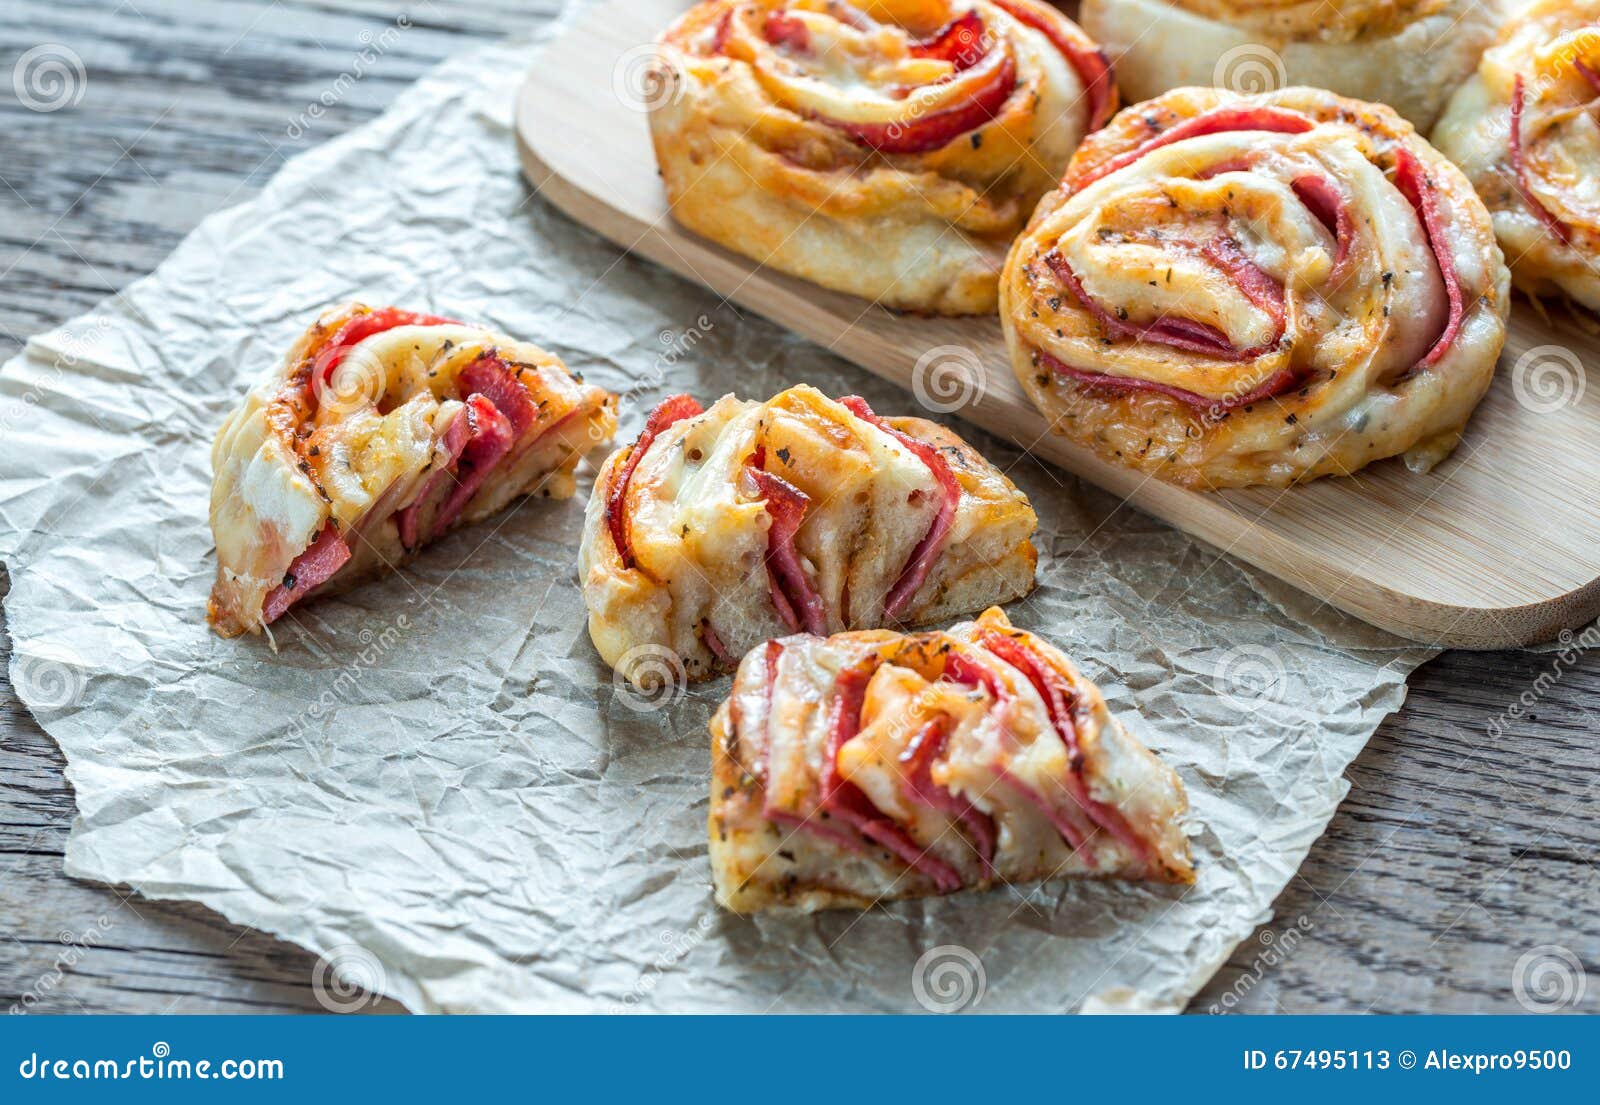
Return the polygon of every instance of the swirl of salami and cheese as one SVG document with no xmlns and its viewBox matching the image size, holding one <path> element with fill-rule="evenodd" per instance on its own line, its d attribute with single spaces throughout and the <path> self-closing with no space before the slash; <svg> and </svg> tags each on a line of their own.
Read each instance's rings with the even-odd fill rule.
<svg viewBox="0 0 1600 1105">
<path fill-rule="evenodd" d="M 655 673 L 633 668 L 641 649 L 675 654 L 688 679 L 699 679 L 730 669 L 749 648 L 787 631 L 827 632 L 934 621 L 1025 594 L 1033 587 L 1035 516 L 1024 494 L 953 432 L 923 419 L 880 417 L 859 396 L 832 400 L 801 384 L 763 403 L 726 396 L 706 409 L 687 394 L 666 398 L 650 415 L 637 441 L 615 452 L 602 468 L 590 502 L 579 559 L 592 639 L 604 660 L 637 685 L 655 681 Z"/>
<path fill-rule="evenodd" d="M 1346 96 L 1387 104 L 1420 128 L 1431 126 L 1454 88 L 1471 73 L 1499 18 L 1499 0 L 1343 0 L 1335 5 L 1322 0 L 1084 0 L 1081 17 L 1087 30 L 1103 43 L 1115 63 L 1122 92 L 1131 99 L 1147 99 L 1180 86 L 1213 85 L 1244 93 L 1258 93 L 1289 85 L 1319 86 Z"/>
<path fill-rule="evenodd" d="M 1000 609 L 944 631 L 905 635 L 884 631 L 792 636 L 759 644 L 740 663 L 728 698 L 713 719 L 710 850 L 718 902 L 731 909 L 865 907 L 882 900 L 1064 877 L 1122 878 L 1188 884 L 1196 878 L 1182 824 L 1188 802 L 1178 776 L 1128 733 L 1110 712 L 1100 691 L 1064 654 L 1039 636 L 1014 628 Z"/>
<path fill-rule="evenodd" d="M 1422 471 L 1449 453 L 1490 380 L 1505 336 L 1508 278 L 1487 213 L 1461 174 L 1390 110 L 1307 88 L 1247 97 L 1216 89 L 1181 89 L 1126 111 L 1083 145 L 1057 191 L 1045 198 L 1010 254 L 1002 279 L 1001 314 L 1015 372 L 1057 431 L 1113 460 L 1191 487 L 1280 485 L 1349 471 L 1403 453 L 1409 466 Z"/>
<path fill-rule="evenodd" d="M 1083 136 L 1115 111 L 1115 85 L 1100 51 L 1076 25 L 1040 0 L 869 0 L 858 7 L 842 0 L 704 0 L 661 36 L 662 91 L 650 104 L 653 141 L 674 215 L 692 230 L 781 271 L 901 309 L 948 314 L 992 313 L 999 262 L 1037 199 L 1052 186 Z"/>
<path fill-rule="evenodd" d="M 1592 310 L 1600 310 L 1600 0 L 1542 0 L 1523 9 L 1504 25 L 1495 44 L 1485 53 L 1477 74 L 1457 91 L 1433 135 L 1434 142 L 1463 169 L 1490 210 L 1516 286 L 1534 295 L 1563 294 Z"/>
<path fill-rule="evenodd" d="M 354 303 L 332 308 L 306 330 L 278 366 L 228 417 L 214 441 L 211 521 L 219 567 L 208 610 L 212 624 L 224 636 L 260 631 L 310 595 L 391 570 L 446 530 L 497 512 L 515 497 L 537 491 L 546 497 L 569 498 L 577 488 L 574 472 L 581 455 L 612 437 L 616 397 L 573 376 L 555 355 L 490 329 L 393 307 L 373 308 Z"/>
</svg>

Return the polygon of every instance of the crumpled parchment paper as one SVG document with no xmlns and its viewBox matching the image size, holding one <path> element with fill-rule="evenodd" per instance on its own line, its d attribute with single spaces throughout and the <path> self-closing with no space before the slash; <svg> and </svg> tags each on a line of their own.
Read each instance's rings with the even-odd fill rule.
<svg viewBox="0 0 1600 1105">
<path fill-rule="evenodd" d="M 0 551 L 13 576 L 8 608 L 16 688 L 64 751 L 80 811 L 65 861 L 70 875 L 130 885 L 149 897 L 189 899 L 324 954 L 332 967 L 419 1010 L 1178 1010 L 1260 921 L 1348 790 L 1342 774 L 1384 715 L 1402 704 L 1405 674 L 1428 655 L 1270 581 L 967 426 L 963 430 L 1028 492 L 1041 517 L 1039 589 L 1009 614 L 1077 656 L 1135 731 L 1180 772 L 1190 795 L 1199 884 L 1188 890 L 1070 882 L 810 917 L 734 918 L 714 906 L 705 848 L 709 719 L 727 680 L 647 700 L 616 686 L 588 643 L 574 567 L 583 501 L 531 501 L 441 542 L 402 575 L 293 611 L 274 654 L 265 639 L 218 640 L 202 617 L 214 568 L 207 519 L 210 438 L 225 413 L 325 304 L 353 297 L 482 320 L 557 351 L 574 368 L 626 397 L 622 434 L 631 439 L 658 398 L 674 391 L 763 397 L 802 380 L 833 394 L 864 393 L 879 412 L 911 412 L 915 399 L 587 233 L 542 203 L 519 177 L 509 115 L 531 44 L 501 44 L 445 64 L 375 122 L 291 162 L 255 201 L 209 217 L 157 271 L 93 313 L 36 338 L 0 372 Z"/>
</svg>

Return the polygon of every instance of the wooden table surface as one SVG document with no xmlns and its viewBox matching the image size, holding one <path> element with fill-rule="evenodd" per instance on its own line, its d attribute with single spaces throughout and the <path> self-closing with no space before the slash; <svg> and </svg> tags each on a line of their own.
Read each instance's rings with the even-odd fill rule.
<svg viewBox="0 0 1600 1105">
<path fill-rule="evenodd" d="M 405 8 L 369 0 L 7 0 L 0 10 L 0 357 L 10 357 L 30 334 L 70 319 L 153 268 L 204 215 L 252 196 L 287 158 L 370 118 L 435 62 L 480 42 L 532 28 L 559 8 L 558 0 L 421 0 Z M 1242 946 L 1191 1007 L 1193 1012 L 1519 1012 L 1514 983 L 1520 961 L 1553 945 L 1600 973 L 1600 827 L 1595 780 L 1600 761 L 1600 649 L 1566 664 L 1550 653 L 1447 653 L 1415 674 L 1404 711 L 1387 722 L 1349 772 L 1352 793 L 1275 906 L 1276 918 Z M 60 753 L 19 702 L 0 670 L 0 1006 L 59 1012 L 282 1012 L 320 1009 L 312 985 L 314 956 L 196 906 L 149 901 L 64 876 L 61 862 L 75 807 Z M 49 113 L 30 109 L 5 80 L 37 46 L 32 65 L 69 49 L 83 64 L 82 99 Z M 411 24 L 358 80 L 339 80 L 403 9 Z M 1600 976 L 1566 1010 L 1600 1011 Z M 81 947 L 103 917 L 114 921 L 114 942 Z M 306 111 L 337 87 L 320 119 Z"/>
</svg>

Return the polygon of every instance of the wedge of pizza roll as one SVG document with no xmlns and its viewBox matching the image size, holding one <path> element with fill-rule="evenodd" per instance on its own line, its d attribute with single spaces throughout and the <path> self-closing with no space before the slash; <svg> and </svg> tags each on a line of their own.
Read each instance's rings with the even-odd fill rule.
<svg viewBox="0 0 1600 1105">
<path fill-rule="evenodd" d="M 1506 22 L 1475 75 L 1456 93 L 1432 137 L 1438 148 L 1462 168 L 1490 210 L 1516 286 L 1532 295 L 1563 295 L 1592 310 L 1600 310 L 1600 142 L 1600 0 L 1541 0 L 1522 8 Z"/>
<path fill-rule="evenodd" d="M 1084 0 L 1080 16 L 1086 29 L 1107 47 L 1124 94 L 1134 101 L 1151 98 L 1178 87 L 1213 85 L 1248 94 L 1294 85 L 1318 86 L 1354 98 L 1387 104 L 1419 128 L 1431 127 L 1455 87 L 1472 72 L 1498 21 L 1503 0 L 1306 0 Z"/>
<path fill-rule="evenodd" d="M 1112 718 L 1098 689 L 1053 645 L 1011 626 L 1001 610 L 994 608 L 947 631 L 904 635 L 880 629 L 821 637 L 803 633 L 757 646 L 741 662 L 729 697 L 713 717 L 709 840 L 717 900 L 728 909 L 867 907 L 878 901 L 1064 877 L 1103 877 L 1187 884 L 1195 880 L 1182 820 L 1188 806 L 1181 780 Z"/>
<path fill-rule="evenodd" d="M 579 561 L 592 638 L 603 660 L 641 687 L 656 682 L 664 655 L 691 680 L 733 669 L 738 657 L 767 638 L 800 630 L 818 634 L 939 620 L 1023 596 L 1033 587 L 1036 553 L 1030 540 L 1037 521 L 1025 495 L 960 437 L 922 418 L 880 418 L 857 396 L 836 401 L 803 384 L 762 403 L 726 396 L 705 410 L 688 395 L 668 398 L 653 411 L 636 443 L 615 452 L 603 466 L 588 508 Z"/>
<path fill-rule="evenodd" d="M 999 262 L 1036 201 L 1055 182 L 1081 138 L 1115 112 L 1117 89 L 1097 46 L 1069 18 L 1038 0 L 707 0 L 691 9 L 661 36 L 659 86 L 649 104 L 654 145 L 673 215 L 684 225 L 728 248 L 786 273 L 900 309 L 939 314 L 993 313 Z"/>
<path fill-rule="evenodd" d="M 573 376 L 556 356 L 493 330 L 399 309 L 348 304 L 328 311 L 296 342 L 282 362 L 226 419 L 215 440 L 210 518 L 219 564 L 209 606 L 210 623 L 224 637 L 262 630 L 307 597 L 391 570 L 440 533 L 493 514 L 519 495 L 569 498 L 575 491 L 574 469 L 582 454 L 612 438 L 616 423 L 614 396 Z"/>
<path fill-rule="evenodd" d="M 1002 320 L 1016 376 L 1057 432 L 1111 460 L 1193 488 L 1279 485 L 1355 470 L 1393 455 L 1422 472 L 1449 454 L 1489 384 L 1506 335 L 1509 279 L 1487 212 L 1463 175 L 1390 109 L 1306 87 L 1250 96 L 1209 89 L 1180 89 L 1125 111 L 1083 145 L 1056 192 L 1045 198 L 1012 249 L 1002 281 Z"/>
</svg>

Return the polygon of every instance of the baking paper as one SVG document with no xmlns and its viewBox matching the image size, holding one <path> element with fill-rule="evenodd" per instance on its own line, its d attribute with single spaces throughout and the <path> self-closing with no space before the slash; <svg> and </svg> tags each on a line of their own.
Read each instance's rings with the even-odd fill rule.
<svg viewBox="0 0 1600 1105">
<path fill-rule="evenodd" d="M 321 953 L 325 1004 L 341 1008 L 352 980 L 391 994 L 414 1010 L 1048 1011 L 1181 1008 L 1269 910 L 1348 789 L 1342 774 L 1384 716 L 1403 702 L 1406 672 L 1428 656 L 1271 581 L 958 421 L 954 423 L 1027 491 L 1040 516 L 1038 589 L 1008 614 L 1077 657 L 1137 734 L 1178 770 L 1189 792 L 1199 883 L 1190 889 L 1065 882 L 847 912 L 740 919 L 714 906 L 706 850 L 709 718 L 728 680 L 643 698 L 617 685 L 588 642 L 574 569 L 583 501 L 530 501 L 440 542 L 401 575 L 296 609 L 277 628 L 278 652 L 262 637 L 223 641 L 206 628 L 203 608 L 215 568 L 207 522 L 210 439 L 225 413 L 327 303 L 353 298 L 479 320 L 552 349 L 589 378 L 624 395 L 624 437 L 665 393 L 764 398 L 795 382 L 865 396 L 879 412 L 920 413 L 912 397 L 580 229 L 534 196 L 518 174 L 509 111 L 533 44 L 503 43 L 444 64 L 375 122 L 290 162 L 254 201 L 209 217 L 155 273 L 92 313 L 36 338 L 0 374 L 0 550 L 14 581 L 7 603 L 16 689 L 64 751 L 80 811 L 65 858 L 69 875 L 131 886 L 148 897 L 192 900 Z"/>
</svg>

